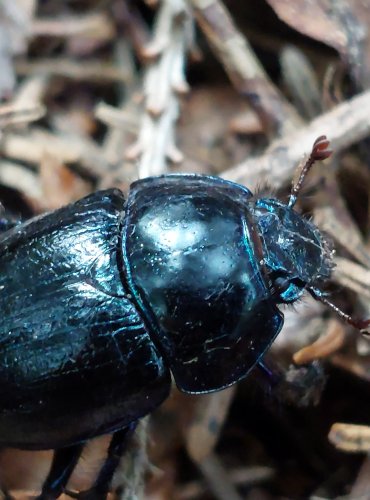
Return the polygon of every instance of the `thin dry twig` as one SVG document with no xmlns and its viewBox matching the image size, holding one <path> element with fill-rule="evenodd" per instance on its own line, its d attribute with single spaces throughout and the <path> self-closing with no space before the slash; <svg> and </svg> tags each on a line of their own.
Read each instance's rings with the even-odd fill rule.
<svg viewBox="0 0 370 500">
<path fill-rule="evenodd" d="M 46 17 L 33 19 L 30 29 L 33 36 L 53 36 L 65 38 L 78 36 L 95 40 L 102 42 L 113 39 L 115 35 L 115 29 L 113 23 L 106 13 L 102 12 L 92 12 L 85 15 L 73 16 L 65 16 L 58 18 L 54 17 L 48 18 Z"/>
<path fill-rule="evenodd" d="M 333 445 L 341 450 L 354 453 L 363 452 L 370 452 L 370 426 L 350 424 L 346 423 L 335 423 L 331 428 L 328 436 Z"/>
<path fill-rule="evenodd" d="M 0 163 L 0 183 L 6 186 L 8 186 L 22 193 L 27 193 L 28 198 L 35 200 L 40 200 L 42 197 L 42 192 L 39 178 L 38 178 L 37 174 L 15 163 L 2 159 Z"/>
<path fill-rule="evenodd" d="M 75 80 L 85 80 L 91 82 L 98 82 L 102 83 L 107 82 L 123 82 L 127 81 L 127 73 L 124 69 L 115 67 L 112 62 L 102 61 L 98 59 L 95 60 L 91 58 L 83 63 L 69 58 L 60 57 L 56 60 L 53 58 L 40 58 L 34 61 L 25 60 L 20 59 L 15 62 L 15 67 L 18 74 L 22 76 L 35 75 L 43 74 L 68 78 Z"/>
<path fill-rule="evenodd" d="M 138 118 L 131 113 L 127 112 L 126 109 L 118 109 L 112 106 L 105 103 L 99 103 L 95 109 L 95 115 L 97 119 L 104 123 L 108 126 L 114 129 L 123 129 L 133 133 L 137 133 L 139 128 L 139 122 Z"/>
<path fill-rule="evenodd" d="M 45 107 L 41 105 L 36 103 L 32 106 L 32 105 L 29 106 L 19 105 L 18 102 L 14 102 L 14 103 L 6 105 L 0 106 L 0 127 L 3 131 L 7 127 L 22 124 L 26 124 L 38 120 L 44 116 L 46 112 Z"/>
<path fill-rule="evenodd" d="M 330 355 L 338 350 L 343 346 L 345 338 L 345 333 L 343 324 L 333 318 L 329 323 L 325 332 L 316 341 L 309 345 L 302 348 L 293 355 L 293 361 L 297 364 L 307 364 L 317 359 L 327 358 Z"/>
<path fill-rule="evenodd" d="M 332 279 L 337 283 L 357 293 L 363 297 L 370 298 L 370 270 L 343 257 L 336 257 L 335 261 L 336 265 L 333 271 Z"/>
<path fill-rule="evenodd" d="M 285 99 L 271 81 L 258 60 L 247 40 L 236 27 L 230 14 L 220 0 L 190 0 L 196 18 L 201 28 L 205 34 L 215 54 L 220 60 L 234 85 L 241 94 L 246 97 L 249 103 L 259 117 L 265 132 L 270 136 L 275 135 L 281 136 L 293 132 L 296 127 L 303 124 L 295 110 Z"/>
<path fill-rule="evenodd" d="M 281 68 L 284 81 L 295 105 L 302 115 L 308 119 L 312 119 L 319 115 L 322 110 L 320 89 L 316 73 L 305 54 L 295 46 L 288 45 L 283 48 L 280 56 Z"/>
<path fill-rule="evenodd" d="M 363 239 L 358 227 L 349 215 L 347 207 L 337 206 L 343 203 L 342 198 L 337 198 L 337 202 L 335 205 L 328 200 L 327 206 L 318 208 L 314 210 L 314 219 L 317 226 L 326 233 L 337 243 L 356 259 L 365 266 L 370 267 L 370 255 L 363 241 Z"/>
<path fill-rule="evenodd" d="M 236 486 L 250 487 L 259 483 L 263 483 L 273 478 L 275 472 L 271 467 L 256 466 L 254 467 L 246 467 L 228 470 L 227 474 L 231 482 Z M 177 493 L 178 500 L 193 500 L 199 497 L 206 492 L 206 483 L 199 481 L 195 481 L 182 486 Z"/>
<path fill-rule="evenodd" d="M 23 3 L 10 0 L 3 0 L 0 4 L 0 66 L 1 70 L 0 75 L 0 97 L 2 98 L 10 96 L 14 89 L 16 81 L 15 73 L 12 59 L 14 55 L 23 53 L 26 50 L 27 38 L 29 34 L 31 19 L 36 7 L 36 0 L 29 0 Z"/>
<path fill-rule="evenodd" d="M 144 476 L 149 464 L 147 453 L 148 425 L 149 417 L 140 420 L 139 424 L 134 436 L 135 442 L 131 447 L 130 452 L 122 459 L 121 466 L 115 477 L 115 482 L 116 486 L 124 485 L 123 493 L 119 496 L 119 500 L 142 500 L 145 498 L 144 491 L 145 484 L 144 480 Z"/>
<path fill-rule="evenodd" d="M 95 117 L 107 125 L 108 129 L 103 142 L 102 147 L 104 156 L 112 166 L 115 175 L 126 180 L 130 178 L 131 172 L 136 178 L 137 172 L 132 167 L 126 159 L 125 153 L 139 129 L 140 120 L 138 103 L 134 99 L 135 94 L 138 90 L 140 83 L 134 61 L 134 55 L 132 49 L 125 39 L 119 39 L 116 45 L 115 52 L 116 65 L 125 68 L 129 75 L 128 82 L 124 85 L 120 83 L 119 88 L 122 98 L 119 107 L 113 107 L 101 102 L 95 109 Z"/>
<path fill-rule="evenodd" d="M 198 464 L 210 487 L 213 493 L 218 500 L 242 500 L 242 498 L 237 491 L 231 482 L 227 472 L 217 456 L 212 453 Z"/>
<path fill-rule="evenodd" d="M 328 136 L 333 150 L 338 153 L 369 135 L 370 131 L 369 111 L 370 107 L 370 91 L 366 91 L 339 105 L 330 111 L 320 116 L 307 125 L 292 133 L 274 141 L 262 156 L 248 159 L 236 166 L 223 172 L 221 177 L 241 183 L 253 188 L 259 183 L 267 182 L 272 188 L 278 188 L 289 182 L 302 157 L 312 150 L 312 145 L 316 138 L 324 133 Z"/>
<path fill-rule="evenodd" d="M 235 394 L 235 387 L 231 387 L 226 390 L 212 394 L 202 396 L 197 403 L 196 412 L 189 427 L 186 431 L 186 445 L 188 453 L 193 460 L 198 463 L 206 459 L 214 449 L 220 434 L 223 424 L 228 412 L 230 404 Z"/>
<path fill-rule="evenodd" d="M 349 494 L 347 498 L 356 499 L 361 499 L 365 500 L 368 498 L 370 490 L 370 456 L 368 455 L 364 460 L 359 472 Z"/>
<path fill-rule="evenodd" d="M 13 104 L 19 107 L 32 108 L 38 106 L 44 108 L 43 101 L 48 89 L 49 79 L 46 75 L 37 75 L 27 78 L 26 77 L 18 87 L 13 100 Z"/>
<path fill-rule="evenodd" d="M 56 157 L 63 163 L 68 164 L 75 163 L 79 164 L 83 167 L 94 177 L 99 178 L 104 170 L 109 168 L 107 163 L 99 147 L 92 142 L 82 142 L 77 139 L 74 141 L 69 137 L 57 136 L 45 130 L 34 127 L 26 134 L 21 134 L 12 132 L 7 133 L 2 142 L 2 152 L 5 157 L 18 161 L 24 161 L 32 164 L 38 166 L 42 160 L 44 153 L 48 152 Z"/>
<path fill-rule="evenodd" d="M 145 56 L 152 60 L 149 64 L 144 76 L 145 111 L 143 115 L 137 142 L 127 151 L 127 157 L 132 160 L 138 159 L 139 176 L 144 177 L 161 173 L 167 169 L 166 158 L 174 162 L 182 161 L 182 155 L 175 145 L 174 126 L 179 114 L 179 106 L 178 95 L 187 91 L 187 85 L 184 75 L 185 54 L 189 43 L 189 31 L 191 31 L 191 21 L 184 0 L 163 0 L 155 22 L 153 40 L 146 48 Z"/>
</svg>

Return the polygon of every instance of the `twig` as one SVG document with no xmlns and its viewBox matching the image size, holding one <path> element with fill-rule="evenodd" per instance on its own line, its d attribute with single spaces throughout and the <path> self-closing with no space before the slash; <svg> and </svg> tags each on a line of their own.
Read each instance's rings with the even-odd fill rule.
<svg viewBox="0 0 370 500">
<path fill-rule="evenodd" d="M 370 298 L 370 270 L 345 258 L 339 257 L 335 258 L 336 265 L 333 271 L 332 280 L 345 287 L 354 291 L 363 297 Z"/>
<path fill-rule="evenodd" d="M 28 106 L 19 106 L 17 103 L 5 105 L 0 107 L 0 129 L 3 129 L 9 125 L 24 124 L 36 121 L 44 115 L 46 111 L 43 105 L 37 104 Z"/>
<path fill-rule="evenodd" d="M 16 70 L 19 75 L 35 75 L 44 74 L 69 78 L 76 80 L 85 80 L 91 82 L 123 82 L 127 81 L 128 74 L 124 69 L 115 67 L 112 63 L 94 59 L 84 60 L 83 62 L 61 57 L 57 59 L 39 59 L 34 61 L 24 60 L 20 60 L 16 61 L 15 66 Z"/>
<path fill-rule="evenodd" d="M 359 471 L 355 481 L 347 498 L 356 499 L 360 500 L 361 499 L 365 500 L 368 498 L 370 490 L 370 456 L 368 455 L 365 459 Z"/>
<path fill-rule="evenodd" d="M 145 50 L 144 48 L 149 40 L 149 31 L 147 26 L 140 13 L 133 3 L 134 2 L 123 2 L 120 0 L 114 0 L 112 7 L 114 18 L 119 29 L 123 32 L 124 36 L 122 38 L 126 43 L 129 42 L 138 58 L 143 62 L 143 54 Z"/>
<path fill-rule="evenodd" d="M 303 364 L 307 364 L 317 359 L 326 358 L 334 352 L 338 350 L 343 346 L 345 337 L 344 325 L 336 319 L 332 319 L 329 323 L 323 335 L 322 335 L 311 344 L 302 348 L 293 355 L 293 359 L 294 363 L 299 365 Z"/>
<path fill-rule="evenodd" d="M 80 140 L 73 141 L 70 137 L 57 136 L 39 128 L 32 128 L 27 134 L 7 133 L 4 137 L 0 145 L 2 154 L 10 159 L 18 161 L 23 161 L 38 166 L 42 160 L 45 152 L 48 152 L 60 160 L 64 164 L 76 163 L 81 165 L 91 176 L 99 178 L 104 170 L 108 170 L 108 164 L 103 156 L 99 147 L 92 142 L 87 143 Z"/>
<path fill-rule="evenodd" d="M 198 400 L 195 414 L 189 427 L 186 432 L 186 444 L 187 450 L 191 458 L 197 463 L 205 460 L 210 453 L 214 450 L 225 419 L 227 416 L 230 404 L 234 397 L 236 388 L 234 386 L 223 391 L 201 396 Z"/>
<path fill-rule="evenodd" d="M 18 86 L 17 92 L 13 99 L 12 103 L 2 105 L 0 108 L 0 129 L 3 130 L 7 127 L 21 124 L 24 125 L 42 118 L 46 113 L 46 108 L 42 103 L 43 97 L 47 87 L 48 79 L 42 76 L 37 76 L 27 79 Z"/>
<path fill-rule="evenodd" d="M 133 96 L 139 85 L 137 72 L 135 68 L 134 57 L 132 49 L 126 40 L 122 39 L 116 43 L 115 52 L 116 65 L 119 67 L 124 67 L 128 74 L 128 80 L 126 84 L 118 83 L 118 88 L 122 96 L 121 102 L 118 108 L 114 108 L 104 103 L 102 103 L 95 108 L 95 117 L 107 124 L 108 128 L 102 146 L 104 156 L 112 166 L 112 168 L 119 177 L 127 178 L 133 169 L 130 169 L 124 154 L 138 131 L 139 125 L 139 115 L 138 105 L 133 98 Z"/>
<path fill-rule="evenodd" d="M 15 94 L 13 102 L 14 105 L 20 108 L 38 108 L 36 107 L 44 108 L 43 103 L 44 97 L 47 91 L 49 82 L 49 78 L 45 75 L 36 75 L 25 79 L 17 88 L 16 94 Z"/>
<path fill-rule="evenodd" d="M 274 477 L 275 473 L 274 469 L 269 467 L 257 466 L 247 466 L 245 467 L 228 470 L 228 476 L 234 486 L 240 486 L 244 488 L 250 488 L 259 484 L 260 483 L 266 483 Z M 193 500 L 196 498 L 200 497 L 207 492 L 205 483 L 200 480 L 182 484 L 178 489 L 176 498 L 180 500 Z"/>
<path fill-rule="evenodd" d="M 231 403 L 234 397 L 236 389 L 235 386 L 223 391 L 203 396 L 199 398 L 195 413 L 186 434 L 186 447 L 189 454 L 192 459 L 203 473 L 211 489 L 220 500 L 233 499 L 237 500 L 239 497 L 238 493 L 229 476 L 223 469 L 222 465 L 214 451 Z M 221 489 L 217 481 L 222 481 L 223 485 Z"/>
<path fill-rule="evenodd" d="M 11 0 L 3 0 L 0 4 L 0 66 L 1 70 L 0 79 L 0 98 L 9 97 L 14 89 L 15 83 L 15 75 L 12 57 L 16 54 L 20 54 L 26 50 L 26 39 L 29 33 L 29 26 L 36 4 L 35 0 L 25 3 L 21 5 Z"/>
<path fill-rule="evenodd" d="M 322 111 L 320 90 L 318 80 L 313 68 L 308 59 L 303 52 L 294 46 L 288 45 L 282 49 L 280 57 L 281 68 L 284 81 L 297 108 L 305 118 L 312 119 L 319 115 Z"/>
<path fill-rule="evenodd" d="M 363 452 L 370 452 L 370 426 L 342 423 L 335 423 L 331 428 L 329 435 L 329 439 L 335 447 L 341 450 L 354 453 Z"/>
<path fill-rule="evenodd" d="M 84 15 L 46 18 L 46 17 L 36 19 L 32 22 L 31 29 L 32 36 L 54 36 L 66 38 L 78 36 L 100 41 L 107 41 L 113 39 L 115 35 L 115 31 L 114 26 L 106 13 L 100 12 L 95 12 Z"/>
<path fill-rule="evenodd" d="M 260 118 L 263 128 L 268 135 L 276 135 L 280 136 L 291 132 L 302 122 L 294 109 L 285 99 L 269 78 L 259 62 L 247 40 L 237 29 L 228 11 L 220 0 L 189 0 L 194 9 L 196 18 L 201 28 L 205 34 L 216 56 L 222 63 L 231 80 L 238 91 L 247 98 L 251 106 Z"/>
<path fill-rule="evenodd" d="M 97 119 L 104 123 L 108 126 L 114 129 L 122 129 L 127 130 L 133 133 L 137 133 L 139 127 L 138 118 L 129 113 L 124 109 L 118 109 L 112 106 L 105 103 L 99 103 L 95 109 L 95 115 Z"/>
<path fill-rule="evenodd" d="M 325 197 L 325 206 L 314 209 L 314 219 L 317 226 L 326 233 L 337 243 L 356 259 L 365 266 L 370 267 L 370 254 L 364 243 L 360 230 L 349 212 L 344 200 L 342 199 L 336 179 L 331 171 L 326 177 L 324 198 Z"/>
<path fill-rule="evenodd" d="M 42 192 L 39 177 L 33 172 L 31 170 L 10 161 L 2 160 L 0 163 L 0 183 L 17 190 L 22 193 L 26 194 L 30 198 L 34 200 L 40 200 L 42 197 Z"/>
<path fill-rule="evenodd" d="M 186 92 L 187 86 L 183 72 L 185 56 L 191 24 L 184 0 L 163 0 L 156 19 L 153 38 L 145 53 L 146 57 L 152 59 L 144 75 L 145 110 L 141 121 L 140 130 L 137 142 L 130 149 L 127 155 L 129 159 L 139 159 L 138 163 L 139 177 L 145 177 L 151 175 L 156 175 L 165 171 L 167 158 L 174 162 L 181 161 L 183 155 L 176 149 L 174 128 L 179 112 L 179 104 L 177 94 Z"/>
<path fill-rule="evenodd" d="M 218 500 L 242 500 L 242 497 L 237 492 L 237 491 L 231 482 L 228 474 L 219 459 L 215 454 L 210 454 L 208 457 L 198 464 L 210 487 L 213 493 Z"/>
<path fill-rule="evenodd" d="M 149 416 L 140 420 L 138 427 L 135 433 L 135 442 L 130 451 L 123 459 L 123 463 L 122 472 L 125 478 L 123 482 L 124 488 L 122 495 L 119 498 L 119 500 L 139 500 L 144 499 L 144 474 L 148 467 L 148 459 L 146 451 L 148 432 L 148 426 Z"/>
<path fill-rule="evenodd" d="M 337 153 L 368 136 L 370 132 L 370 122 L 369 118 L 370 108 L 370 91 L 367 91 L 339 105 L 332 110 L 318 117 L 308 125 L 291 134 L 286 135 L 280 139 L 274 141 L 262 156 L 248 159 L 236 166 L 221 173 L 224 178 L 247 185 L 253 189 L 259 183 L 267 182 L 273 188 L 278 188 L 289 182 L 301 158 L 310 151 L 316 138 L 324 133 L 330 140 L 332 148 Z"/>
</svg>

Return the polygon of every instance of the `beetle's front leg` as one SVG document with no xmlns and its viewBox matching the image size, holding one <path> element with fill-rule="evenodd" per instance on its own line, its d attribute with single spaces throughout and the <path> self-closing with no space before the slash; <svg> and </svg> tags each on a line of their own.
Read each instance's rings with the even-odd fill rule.
<svg viewBox="0 0 370 500">
<path fill-rule="evenodd" d="M 53 459 L 49 473 L 43 485 L 41 494 L 37 498 L 36 500 L 53 500 L 58 498 L 63 491 L 77 463 L 83 448 L 83 444 L 78 444 L 76 445 L 60 449 L 55 451 Z"/>
<path fill-rule="evenodd" d="M 106 500 L 112 479 L 122 456 L 126 450 L 128 443 L 137 426 L 137 422 L 132 422 L 130 425 L 114 433 L 108 449 L 106 460 L 101 469 L 98 476 L 93 485 L 89 490 L 75 494 L 71 492 L 67 492 L 71 497 L 80 500 Z"/>
</svg>

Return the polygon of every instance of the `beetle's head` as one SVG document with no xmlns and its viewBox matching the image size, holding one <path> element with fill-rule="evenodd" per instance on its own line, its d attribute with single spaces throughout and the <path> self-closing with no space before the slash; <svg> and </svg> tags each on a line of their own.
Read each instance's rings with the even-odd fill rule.
<svg viewBox="0 0 370 500">
<path fill-rule="evenodd" d="M 255 214 L 258 231 L 262 241 L 263 264 L 271 289 L 278 302 L 290 303 L 295 301 L 303 292 L 306 287 L 315 287 L 322 281 L 329 277 L 332 265 L 332 252 L 330 246 L 318 229 L 308 220 L 303 217 L 292 208 L 275 199 L 267 199 L 263 198 L 256 201 L 255 208 Z"/>
<path fill-rule="evenodd" d="M 293 184 L 288 204 L 283 203 L 275 199 L 258 199 L 255 204 L 255 218 L 262 245 L 261 251 L 263 256 L 262 263 L 271 292 L 277 301 L 286 303 L 295 302 L 307 287 L 312 293 L 319 281 L 329 277 L 332 264 L 332 252 L 319 230 L 310 222 L 294 210 L 294 206 L 306 175 L 316 161 L 330 157 L 329 142 L 325 136 L 320 136 L 314 143 L 310 155 L 299 170 L 298 180 Z"/>
<path fill-rule="evenodd" d="M 325 294 L 318 285 L 320 281 L 329 277 L 333 261 L 332 250 L 318 229 L 310 222 L 294 210 L 294 206 L 306 175 L 316 161 L 328 158 L 331 154 L 326 136 L 320 136 L 314 143 L 311 153 L 300 169 L 298 180 L 293 184 L 289 200 L 286 205 L 275 199 L 257 199 L 254 214 L 262 244 L 258 245 L 258 238 L 254 239 L 260 249 L 261 265 L 273 296 L 277 302 L 287 303 L 294 302 L 307 289 L 312 296 L 332 309 L 345 321 L 363 333 L 370 334 L 370 319 L 364 320 L 354 318 L 341 310 L 327 299 Z"/>
</svg>

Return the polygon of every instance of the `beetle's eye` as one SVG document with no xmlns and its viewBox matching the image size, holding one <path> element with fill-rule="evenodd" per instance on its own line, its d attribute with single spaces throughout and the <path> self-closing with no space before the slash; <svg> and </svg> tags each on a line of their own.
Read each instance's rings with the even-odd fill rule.
<svg viewBox="0 0 370 500">
<path fill-rule="evenodd" d="M 287 278 L 281 277 L 277 277 L 273 282 L 274 290 L 275 294 L 280 295 L 284 293 L 290 287 L 291 283 Z"/>
<path fill-rule="evenodd" d="M 277 302 L 286 303 L 291 303 L 297 300 L 302 293 L 304 289 L 305 285 L 301 279 L 295 277 L 289 276 L 289 277 L 280 273 L 279 274 L 275 273 L 271 278 L 272 285 L 270 290 L 272 297 L 274 297 Z"/>
</svg>

